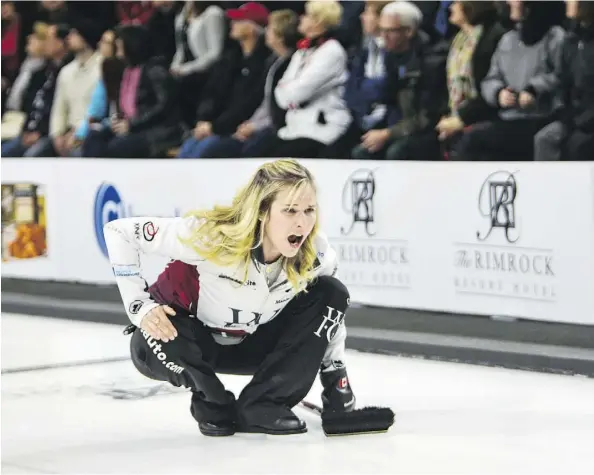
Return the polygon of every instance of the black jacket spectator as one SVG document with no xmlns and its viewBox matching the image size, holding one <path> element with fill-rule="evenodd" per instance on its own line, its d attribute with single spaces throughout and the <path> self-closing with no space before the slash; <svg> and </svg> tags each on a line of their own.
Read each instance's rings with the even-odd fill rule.
<svg viewBox="0 0 594 475">
<path fill-rule="evenodd" d="M 241 51 L 234 49 L 226 52 L 219 62 L 215 65 L 203 93 L 201 102 L 198 108 L 197 117 L 198 122 L 202 121 L 211 122 L 213 135 L 231 135 L 241 123 L 248 120 L 263 100 L 264 86 L 267 70 L 267 62 L 271 51 L 266 47 L 263 35 L 258 41 L 256 47 L 249 56 L 244 56 Z"/>
<path fill-rule="evenodd" d="M 402 66 L 395 55 L 388 55 L 386 59 L 387 81 L 388 86 L 386 104 L 399 110 L 401 117 L 399 121 L 390 128 L 390 134 L 393 139 L 402 138 L 431 129 L 438 120 L 439 112 L 447 97 L 447 90 L 445 86 L 445 57 L 435 54 L 430 44 L 429 39 L 424 33 L 419 32 L 415 39 L 406 66 Z"/>
<path fill-rule="evenodd" d="M 575 32 L 569 35 L 563 45 L 561 63 L 559 68 L 560 82 L 559 89 L 561 96 L 562 108 L 560 112 L 561 119 L 572 129 L 579 129 L 588 133 L 594 134 L 594 23 L 593 25 L 578 27 Z"/>
<path fill-rule="evenodd" d="M 136 95 L 137 116 L 130 121 L 130 133 L 143 133 L 150 147 L 150 156 L 157 155 L 179 144 L 182 134 L 182 130 L 179 124 L 179 112 L 173 80 L 165 64 L 158 59 L 152 59 L 144 65 Z"/>
<path fill-rule="evenodd" d="M 119 50 L 123 50 L 124 58 L 127 65 L 120 87 L 116 116 L 112 117 L 110 127 L 91 131 L 86 140 L 83 149 L 83 156 L 123 158 L 145 158 L 149 156 L 161 156 L 169 149 L 179 144 L 182 136 L 179 109 L 173 79 L 161 58 L 151 58 L 150 49 L 145 47 L 148 43 L 148 30 L 141 26 L 126 26 L 118 29 L 116 42 Z"/>
<path fill-rule="evenodd" d="M 34 101 L 36 97 L 38 92 L 44 85 L 46 81 L 47 77 L 48 66 L 48 62 L 46 62 L 43 67 L 39 70 L 33 73 L 29 82 L 24 92 L 22 100 L 21 109 L 25 114 L 29 114 L 33 109 L 34 105 Z"/>
<path fill-rule="evenodd" d="M 286 117 L 286 110 L 279 106 L 274 95 L 274 91 L 280 80 L 283 76 L 290 62 L 290 57 L 284 58 L 271 57 L 269 61 L 270 66 L 274 65 L 276 62 L 276 68 L 273 72 L 268 68 L 269 72 L 272 72 L 272 75 L 269 74 L 267 78 L 270 82 L 267 85 L 268 90 L 264 92 L 269 95 L 269 111 L 271 118 L 273 128 L 277 131 L 281 128 L 286 125 L 285 115 Z"/>
<path fill-rule="evenodd" d="M 562 47 L 561 58 L 559 68 L 559 93 L 561 105 L 557 112 L 557 120 L 549 124 L 537 133 L 534 140 L 535 151 L 534 160 L 544 161 L 565 160 L 569 161 L 582 160 L 591 160 L 594 155 L 594 2 L 581 2 L 580 7 L 580 15 L 583 19 L 572 33 L 567 36 Z"/>
<path fill-rule="evenodd" d="M 175 24 L 175 19 L 179 9 L 173 4 L 171 5 L 162 5 L 157 7 L 154 11 L 147 25 L 150 34 L 153 51 L 155 56 L 162 57 L 168 66 L 171 64 L 176 51 Z"/>
<path fill-rule="evenodd" d="M 57 77 L 62 68 L 72 60 L 72 56 L 68 55 L 58 62 L 49 61 L 43 70 L 37 72 L 33 77 L 26 93 L 27 98 L 33 97 L 25 111 L 28 114 L 23 127 L 23 132 L 39 132 L 41 136 L 47 136 L 49 132 L 50 115 L 57 83 Z M 42 86 L 33 91 L 41 82 Z"/>
</svg>

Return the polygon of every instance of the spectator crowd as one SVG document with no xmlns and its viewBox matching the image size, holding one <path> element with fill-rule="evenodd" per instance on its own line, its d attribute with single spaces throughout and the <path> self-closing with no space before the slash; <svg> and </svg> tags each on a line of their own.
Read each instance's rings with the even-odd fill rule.
<svg viewBox="0 0 594 475">
<path fill-rule="evenodd" d="M 506 160 L 569 161 L 594 159 L 594 1 L 360 1 L 259 2 L 162 1 L 65 1 L 18 2 L 2 1 L 2 157 L 195 158 L 272 157 L 413 160 Z"/>
</svg>

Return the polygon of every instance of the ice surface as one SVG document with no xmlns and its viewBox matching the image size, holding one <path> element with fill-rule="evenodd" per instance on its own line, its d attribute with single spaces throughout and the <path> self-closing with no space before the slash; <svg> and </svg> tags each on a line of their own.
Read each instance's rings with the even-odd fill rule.
<svg viewBox="0 0 594 475">
<path fill-rule="evenodd" d="M 235 473 L 297 473 L 348 474 L 352 473 L 447 474 L 594 474 L 594 379 L 349 352 L 347 365 L 359 405 L 388 405 L 396 412 L 396 423 L 387 434 L 325 438 L 318 417 L 299 408 L 295 411 L 308 422 L 309 433 L 295 436 L 236 435 L 228 438 L 202 437 L 189 412 L 189 395 L 187 391 L 151 381 L 138 374 L 127 359 L 129 338 L 121 334 L 124 327 L 9 314 L 2 314 L 2 472 L 7 474 L 40 473 Z M 243 377 L 222 376 L 227 386 L 237 394 L 248 379 Z M 320 385 L 317 381 L 310 395 L 312 401 L 319 402 Z M 49 369 L 30 370 L 35 367 L 59 365 Z"/>
</svg>

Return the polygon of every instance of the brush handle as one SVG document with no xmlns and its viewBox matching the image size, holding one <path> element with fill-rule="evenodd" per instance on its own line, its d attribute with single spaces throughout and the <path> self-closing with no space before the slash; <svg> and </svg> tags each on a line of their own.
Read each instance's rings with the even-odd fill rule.
<svg viewBox="0 0 594 475">
<path fill-rule="evenodd" d="M 320 416 L 322 415 L 322 409 L 321 407 L 306 400 L 304 400 L 300 402 L 301 406 Z"/>
</svg>

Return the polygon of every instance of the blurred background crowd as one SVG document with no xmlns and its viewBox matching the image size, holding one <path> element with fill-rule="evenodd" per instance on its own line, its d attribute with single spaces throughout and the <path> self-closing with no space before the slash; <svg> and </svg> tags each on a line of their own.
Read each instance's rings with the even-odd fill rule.
<svg viewBox="0 0 594 475">
<path fill-rule="evenodd" d="M 592 160 L 594 156 L 594 1 L 342 1 L 324 0 L 307 2 L 111 1 L 2 1 L 2 157 L 190 158 L 273 157 L 412 160 Z"/>
</svg>

